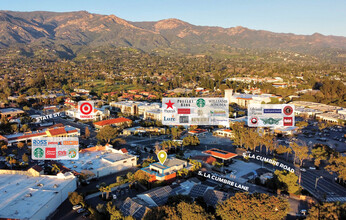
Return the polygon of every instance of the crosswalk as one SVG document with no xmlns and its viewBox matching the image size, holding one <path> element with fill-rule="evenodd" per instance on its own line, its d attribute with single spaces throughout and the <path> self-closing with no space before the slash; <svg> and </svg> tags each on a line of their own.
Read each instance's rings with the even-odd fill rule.
<svg viewBox="0 0 346 220">
<path fill-rule="evenodd" d="M 339 202 L 337 201 L 342 202 L 346 202 L 346 197 L 327 197 L 326 202 Z"/>
</svg>

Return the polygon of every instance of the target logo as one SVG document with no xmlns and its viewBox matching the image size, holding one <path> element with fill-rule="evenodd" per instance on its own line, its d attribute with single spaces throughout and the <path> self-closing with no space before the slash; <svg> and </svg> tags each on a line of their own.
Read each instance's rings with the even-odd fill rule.
<svg viewBox="0 0 346 220">
<path fill-rule="evenodd" d="M 79 119 L 93 119 L 94 113 L 94 102 L 90 101 L 82 101 L 78 102 L 78 105 Z"/>
<path fill-rule="evenodd" d="M 291 115 L 293 112 L 293 108 L 290 106 L 285 106 L 283 110 L 284 114 L 287 115 Z"/>
</svg>

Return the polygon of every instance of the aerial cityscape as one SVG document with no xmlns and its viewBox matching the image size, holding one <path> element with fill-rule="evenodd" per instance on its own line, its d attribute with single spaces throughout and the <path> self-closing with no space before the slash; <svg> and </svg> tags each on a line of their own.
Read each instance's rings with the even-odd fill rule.
<svg viewBox="0 0 346 220">
<path fill-rule="evenodd" d="M 67 220 L 81 219 L 102 220 L 155 220 L 170 219 L 203 220 L 258 219 L 275 220 L 286 219 L 333 220 L 346 219 L 346 35 L 344 31 L 346 3 L 341 1 L 334 1 L 334 14 L 326 12 L 328 4 L 319 0 L 312 6 L 296 1 L 273 1 L 273 5 L 244 1 L 221 1 L 217 4 L 206 1 L 175 2 L 137 1 L 106 1 L 44 2 L 15 0 L 4 4 L 0 9 L 0 219 Z M 275 20 L 283 6 L 290 12 L 282 11 L 282 19 Z M 256 12 L 256 8 L 268 14 Z"/>
</svg>

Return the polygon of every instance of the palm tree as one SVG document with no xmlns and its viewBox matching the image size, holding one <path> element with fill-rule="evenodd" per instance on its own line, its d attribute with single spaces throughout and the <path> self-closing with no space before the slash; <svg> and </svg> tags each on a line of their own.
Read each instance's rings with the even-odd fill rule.
<svg viewBox="0 0 346 220">
<path fill-rule="evenodd" d="M 102 186 L 99 188 L 99 189 L 101 193 L 102 197 L 103 200 L 104 191 L 105 192 L 106 191 L 106 187 Z"/>
<path fill-rule="evenodd" d="M 104 190 L 106 193 L 106 199 L 110 198 L 109 197 L 109 193 L 111 192 L 111 187 L 110 186 L 106 186 L 105 188 L 104 186 Z"/>
<path fill-rule="evenodd" d="M 52 164 L 52 170 L 51 171 L 56 174 L 61 171 L 60 170 L 60 169 L 57 164 Z"/>
</svg>

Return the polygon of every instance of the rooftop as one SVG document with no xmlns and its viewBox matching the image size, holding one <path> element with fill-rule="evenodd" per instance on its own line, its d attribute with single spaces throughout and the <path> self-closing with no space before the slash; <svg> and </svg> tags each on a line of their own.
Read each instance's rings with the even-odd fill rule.
<svg viewBox="0 0 346 220">
<path fill-rule="evenodd" d="M 132 122 L 132 120 L 125 118 L 117 118 L 113 119 L 110 119 L 97 122 L 94 122 L 94 125 L 98 126 L 102 126 L 114 124 L 129 122 Z"/>
<path fill-rule="evenodd" d="M 224 159 L 226 159 L 227 160 L 237 156 L 237 154 L 222 150 L 216 148 L 212 148 L 214 149 L 207 150 L 202 153 L 208 154 L 217 158 Z"/>
<path fill-rule="evenodd" d="M 14 174 L 8 175 L 9 174 L 2 175 L 1 173 L 0 178 L 0 218 L 28 219 L 32 217 L 35 213 L 41 209 L 52 199 L 56 196 L 56 192 L 60 191 L 63 188 L 72 181 L 75 181 L 75 177 L 73 175 L 66 178 L 67 179 L 60 178 L 56 176 L 46 176 L 34 177 L 23 175 Z"/>
<path fill-rule="evenodd" d="M 126 153 L 123 149 L 119 150 L 111 149 L 104 146 L 94 146 L 96 147 L 88 148 L 84 149 L 79 152 L 79 160 L 69 161 L 71 160 L 61 160 L 60 162 L 66 167 L 79 173 L 86 170 L 91 171 L 96 170 L 110 166 L 110 163 L 113 163 L 122 160 L 134 157 L 134 156 Z"/>
<path fill-rule="evenodd" d="M 24 111 L 20 109 L 16 108 L 3 108 L 5 109 L 0 109 L 0 112 L 3 113 L 16 113 L 14 112 L 19 113 L 24 113 Z"/>
</svg>

